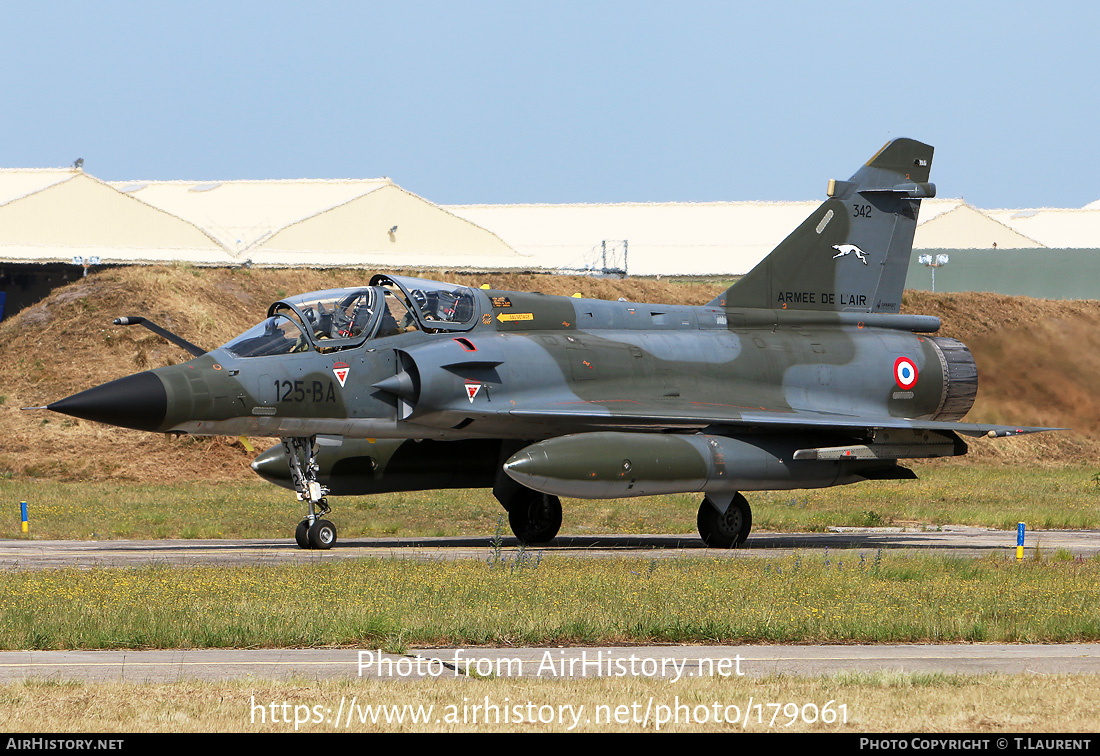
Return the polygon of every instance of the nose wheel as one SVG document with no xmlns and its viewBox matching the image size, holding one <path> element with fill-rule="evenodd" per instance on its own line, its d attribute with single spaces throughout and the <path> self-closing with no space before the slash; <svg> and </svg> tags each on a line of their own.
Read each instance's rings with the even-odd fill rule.
<svg viewBox="0 0 1100 756">
<path fill-rule="evenodd" d="M 330 549 L 337 539 L 337 530 L 333 523 L 324 519 L 318 519 L 311 525 L 307 519 L 303 519 L 298 525 L 295 531 L 295 540 L 298 546 L 303 549 Z"/>
<path fill-rule="evenodd" d="M 330 512 L 326 497 L 329 490 L 318 482 L 317 445 L 315 436 L 285 438 L 281 441 L 288 461 L 292 480 L 298 500 L 307 502 L 307 514 L 295 529 L 295 541 L 301 549 L 329 549 L 336 543 L 337 533 L 335 525 L 322 517 Z"/>
<path fill-rule="evenodd" d="M 337 541 L 337 533 L 335 525 L 330 521 L 323 519 L 318 519 L 311 525 L 307 525 L 305 536 L 305 546 L 299 541 L 300 547 L 312 549 L 329 549 Z M 301 525 L 308 523 L 304 519 L 297 529 L 301 531 Z M 296 541 L 298 536 L 296 530 Z"/>
</svg>

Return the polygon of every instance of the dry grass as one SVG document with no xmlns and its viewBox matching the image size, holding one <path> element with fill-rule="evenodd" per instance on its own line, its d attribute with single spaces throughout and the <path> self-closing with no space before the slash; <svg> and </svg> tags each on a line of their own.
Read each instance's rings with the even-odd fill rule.
<svg viewBox="0 0 1100 756">
<path fill-rule="evenodd" d="M 537 680 L 533 679 L 435 679 L 397 682 L 370 680 L 289 681 L 237 680 L 222 682 L 183 681 L 171 684 L 94 683 L 36 680 L 0 685 L 0 729 L 25 732 L 317 732 L 563 732 L 574 721 L 566 709 L 564 723 L 499 722 L 470 722 L 474 705 L 498 705 L 501 719 L 506 706 L 537 707 L 583 706 L 575 732 L 652 732 L 658 705 L 670 713 L 679 702 L 701 715 L 706 706 L 709 722 L 684 724 L 664 723 L 660 731 L 678 732 L 791 731 L 798 732 L 1043 733 L 1095 733 L 1100 727 L 1100 686 L 1093 675 L 1026 676 L 993 675 L 977 676 L 889 672 L 885 673 L 849 673 L 819 678 L 686 678 L 678 682 L 644 679 Z M 346 713 L 354 697 L 358 706 L 433 706 L 428 724 L 359 722 L 358 715 L 336 727 L 333 721 L 343 700 Z M 780 713 L 773 724 L 767 702 L 826 705 L 847 706 L 847 723 L 792 723 Z M 649 724 L 595 722 L 598 707 L 633 711 L 641 720 L 651 699 L 654 708 Z M 754 705 L 748 725 L 713 722 L 714 702 L 732 718 L 734 705 L 744 712 L 751 700 L 765 703 L 759 723 Z M 270 704 L 275 703 L 279 722 L 270 722 Z M 295 714 L 311 722 L 294 727 Z M 317 705 L 323 722 L 314 722 Z"/>
<path fill-rule="evenodd" d="M 1070 428 L 1071 432 L 1031 435 L 1006 444 L 970 443 L 974 458 L 1011 464 L 1096 458 L 1100 452 L 1100 438 L 1095 429 L 1100 426 L 1100 398 L 1096 390 L 1100 359 L 1100 301 L 1054 301 L 981 293 L 939 295 L 923 292 L 906 292 L 904 310 L 938 315 L 943 321 L 942 335 L 961 339 L 971 348 L 980 369 L 979 398 L 967 419 L 974 421 L 1052 426 Z"/>
<path fill-rule="evenodd" d="M 144 315 L 197 344 L 208 347 L 224 343 L 263 317 L 271 300 L 305 291 L 366 283 L 370 274 L 363 271 L 201 269 L 182 266 L 107 269 L 58 290 L 47 299 L 0 324 L 0 474 L 77 481 L 239 480 L 251 477 L 248 453 L 233 440 L 180 443 L 149 434 L 112 428 L 42 412 L 20 412 L 19 407 L 45 404 L 86 388 L 145 369 L 183 361 L 188 355 L 143 329 L 114 327 L 109 322 L 119 315 Z M 908 292 L 904 310 L 942 316 L 945 333 L 971 344 L 983 375 L 973 419 L 1075 427 L 1077 432 L 1032 436 L 1009 444 L 977 442 L 971 446 L 977 459 L 1009 463 L 1061 462 L 1100 457 L 1100 439 L 1090 432 L 1100 419 L 1100 400 L 1093 388 L 1100 361 L 1100 302 L 1054 302 L 985 294 L 935 294 Z M 605 279 L 517 273 L 483 275 L 437 273 L 429 275 L 472 285 L 489 284 L 497 288 L 658 302 L 705 303 L 723 290 L 725 282 L 682 282 L 666 279 Z"/>
</svg>

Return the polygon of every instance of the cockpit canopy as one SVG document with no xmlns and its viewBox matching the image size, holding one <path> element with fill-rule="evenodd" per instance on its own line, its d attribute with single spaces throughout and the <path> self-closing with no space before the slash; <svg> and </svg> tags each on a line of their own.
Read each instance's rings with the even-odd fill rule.
<svg viewBox="0 0 1100 756">
<path fill-rule="evenodd" d="M 223 348 L 239 357 L 280 355 L 315 350 L 325 353 L 356 347 L 368 340 L 419 330 L 431 333 L 442 331 L 465 331 L 473 327 L 480 314 L 478 300 L 474 292 L 467 287 L 408 277 L 375 275 L 368 286 L 326 290 L 299 295 L 278 301 L 269 308 L 268 318 L 226 344 Z"/>
</svg>

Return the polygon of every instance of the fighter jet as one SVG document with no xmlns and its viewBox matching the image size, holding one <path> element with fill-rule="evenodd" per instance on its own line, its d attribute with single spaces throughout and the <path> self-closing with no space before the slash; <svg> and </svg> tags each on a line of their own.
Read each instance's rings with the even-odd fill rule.
<svg viewBox="0 0 1100 756">
<path fill-rule="evenodd" d="M 720 296 L 706 305 L 633 303 L 481 289 L 380 273 L 368 285 L 302 294 L 271 304 L 266 319 L 226 344 L 209 352 L 161 329 L 156 329 L 195 356 L 188 362 L 124 377 L 48 405 L 48 409 L 93 421 L 158 433 L 280 437 L 281 443 L 260 455 L 251 466 L 265 479 L 293 490 L 306 511 L 294 534 L 301 548 L 328 549 L 338 540 L 327 497 L 433 489 L 492 488 L 520 542 L 541 544 L 554 538 L 562 524 L 561 497 L 600 499 L 694 492 L 702 494 L 697 517 L 699 535 L 710 547 L 736 547 L 747 539 L 753 518 L 744 491 L 810 488 L 916 477 L 900 460 L 965 455 L 963 436 L 1001 437 L 1047 429 L 960 422 L 974 403 L 978 383 L 976 363 L 964 343 L 937 335 L 939 318 L 899 313 L 920 202 L 936 193 L 928 178 L 934 148 L 908 138 L 889 142 L 846 181 L 830 180 L 826 200 L 766 258 Z"/>
</svg>

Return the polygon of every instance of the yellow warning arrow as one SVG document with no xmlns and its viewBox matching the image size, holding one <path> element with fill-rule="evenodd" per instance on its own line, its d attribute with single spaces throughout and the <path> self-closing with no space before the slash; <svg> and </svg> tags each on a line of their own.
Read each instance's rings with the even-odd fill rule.
<svg viewBox="0 0 1100 756">
<path fill-rule="evenodd" d="M 498 313 L 497 316 L 498 321 L 502 322 L 525 321 L 533 321 L 533 313 Z"/>
</svg>

